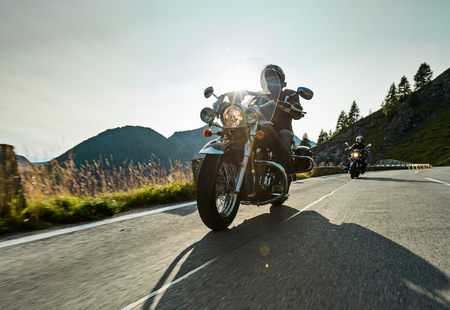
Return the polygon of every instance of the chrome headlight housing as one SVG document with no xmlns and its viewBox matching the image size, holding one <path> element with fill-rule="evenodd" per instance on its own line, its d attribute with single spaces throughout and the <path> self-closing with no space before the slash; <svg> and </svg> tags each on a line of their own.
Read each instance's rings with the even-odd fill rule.
<svg viewBox="0 0 450 310">
<path fill-rule="evenodd" d="M 202 109 L 200 115 L 201 120 L 206 123 L 209 124 L 213 122 L 215 117 L 215 114 L 212 109 L 207 107 L 207 108 Z"/>
<path fill-rule="evenodd" d="M 242 126 L 244 122 L 244 112 L 242 108 L 236 105 L 229 105 L 224 107 L 221 114 L 221 120 L 224 125 L 228 127 L 235 128 Z"/>
<path fill-rule="evenodd" d="M 244 113 L 244 118 L 246 123 L 250 125 L 255 123 L 258 119 L 259 115 L 258 111 L 254 108 L 250 107 L 251 108 L 246 109 Z"/>
</svg>

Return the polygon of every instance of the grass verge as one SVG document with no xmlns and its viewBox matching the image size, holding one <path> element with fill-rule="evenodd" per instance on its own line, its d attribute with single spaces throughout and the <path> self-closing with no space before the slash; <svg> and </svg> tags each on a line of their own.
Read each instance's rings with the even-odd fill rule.
<svg viewBox="0 0 450 310">
<path fill-rule="evenodd" d="M 40 199 L 28 199 L 26 207 L 22 209 L 18 199 L 9 202 L 0 215 L 0 235 L 47 228 L 56 225 L 76 223 L 98 220 L 113 216 L 128 210 L 143 207 L 155 205 L 194 200 L 196 191 L 194 182 L 161 185 L 145 186 L 141 188 L 127 191 L 121 191 L 113 193 L 104 193 L 91 197 L 78 197 L 70 195 L 56 195 L 51 197 Z"/>
</svg>

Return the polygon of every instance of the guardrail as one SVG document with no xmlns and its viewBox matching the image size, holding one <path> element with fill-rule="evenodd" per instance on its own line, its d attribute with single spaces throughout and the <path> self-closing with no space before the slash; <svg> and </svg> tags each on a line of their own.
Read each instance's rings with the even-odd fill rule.
<svg viewBox="0 0 450 310">
<path fill-rule="evenodd" d="M 406 169 L 411 170 L 426 169 L 430 169 L 434 167 L 430 164 L 385 164 L 383 165 L 369 165 L 366 167 L 366 171 L 394 170 Z M 344 166 L 317 166 L 313 168 L 313 173 L 318 175 L 325 174 L 336 173 L 340 173 L 347 172 L 347 168 Z"/>
<path fill-rule="evenodd" d="M 406 169 L 411 170 L 426 169 L 430 169 L 434 167 L 430 164 L 388 164 L 386 165 L 377 165 L 369 166 L 365 169 L 371 171 L 382 170 L 387 170 Z"/>
<path fill-rule="evenodd" d="M 430 164 L 385 164 L 383 165 L 369 165 L 366 167 L 366 171 L 396 170 L 405 169 L 411 170 L 426 169 L 430 169 L 434 167 Z M 337 173 L 345 173 L 349 170 L 344 166 L 315 166 L 310 173 L 315 176 L 319 176 L 332 174 Z M 201 165 L 202 159 L 192 159 L 192 165 L 195 183 L 197 181 L 198 173 L 199 169 Z"/>
</svg>

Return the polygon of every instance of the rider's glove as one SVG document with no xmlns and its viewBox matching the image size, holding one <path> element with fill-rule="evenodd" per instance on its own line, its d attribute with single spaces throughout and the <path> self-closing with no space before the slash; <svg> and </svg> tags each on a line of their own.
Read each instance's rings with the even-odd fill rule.
<svg viewBox="0 0 450 310">
<path fill-rule="evenodd" d="M 297 120 L 303 117 L 304 117 L 305 113 L 303 112 L 301 107 L 300 104 L 295 104 L 295 105 L 285 101 L 278 101 L 278 102 L 277 106 L 285 112 L 291 115 L 293 119 Z"/>
</svg>

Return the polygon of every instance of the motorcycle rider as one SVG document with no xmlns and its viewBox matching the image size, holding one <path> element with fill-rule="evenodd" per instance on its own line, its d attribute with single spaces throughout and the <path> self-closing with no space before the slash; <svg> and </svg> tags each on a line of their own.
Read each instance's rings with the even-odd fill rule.
<svg viewBox="0 0 450 310">
<path fill-rule="evenodd" d="M 304 116 L 301 112 L 303 110 L 299 100 L 299 95 L 297 94 L 288 99 L 289 105 L 278 103 L 272 119 L 273 126 L 269 128 L 269 131 L 266 136 L 262 141 L 270 150 L 272 150 L 278 159 L 278 163 L 283 167 L 288 175 L 291 171 L 291 144 L 293 140 L 292 119 L 297 120 Z M 278 65 L 270 64 L 263 69 L 260 75 L 260 83 L 264 93 L 270 100 L 276 100 L 285 101 L 286 96 L 294 94 L 295 90 L 286 89 L 285 73 Z M 291 109 L 290 105 L 292 105 L 295 109 Z"/>
<path fill-rule="evenodd" d="M 362 135 L 358 135 L 355 140 L 355 142 L 350 148 L 355 150 L 356 149 L 360 150 L 360 153 L 362 157 L 363 163 L 362 161 L 361 174 L 364 174 L 365 172 L 366 167 L 367 163 L 366 164 L 365 157 L 366 153 L 365 149 L 367 145 L 365 144 L 364 143 L 364 139 Z M 348 163 L 347 166 L 348 170 L 350 167 L 350 163 Z"/>
</svg>

